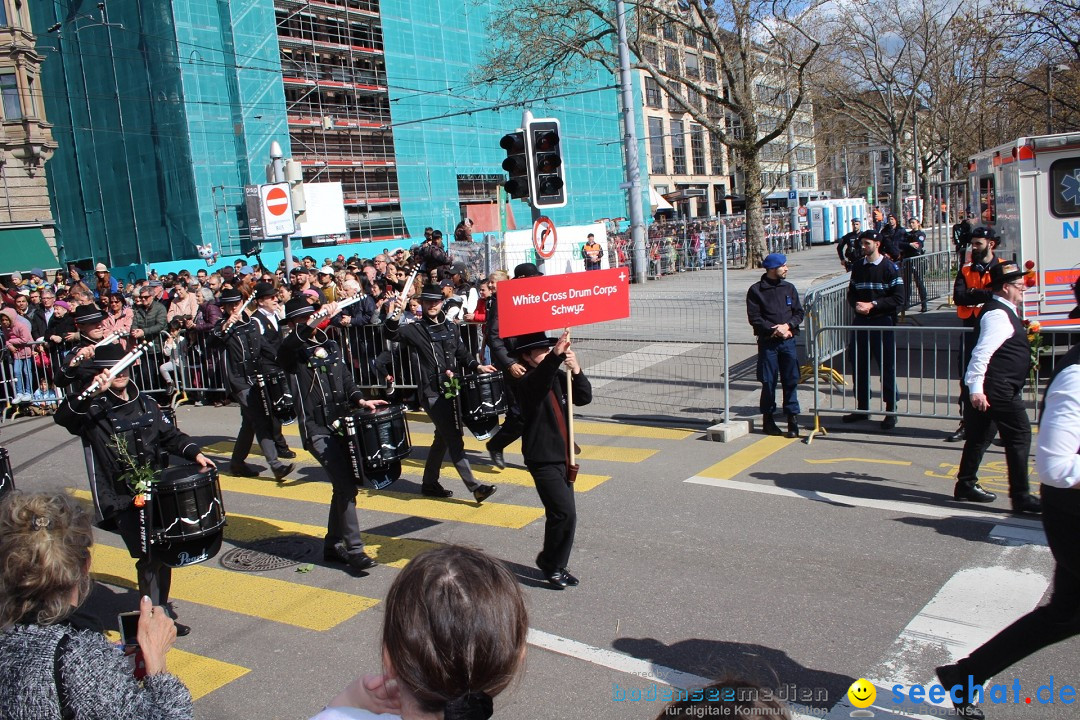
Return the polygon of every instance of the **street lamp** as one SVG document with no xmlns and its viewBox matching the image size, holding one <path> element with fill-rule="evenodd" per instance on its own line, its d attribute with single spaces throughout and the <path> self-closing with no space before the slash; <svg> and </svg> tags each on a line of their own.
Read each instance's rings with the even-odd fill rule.
<svg viewBox="0 0 1080 720">
<path fill-rule="evenodd" d="M 1053 97 L 1052 93 L 1053 87 L 1053 78 L 1055 72 L 1061 72 L 1069 70 L 1069 66 L 1065 64 L 1048 64 L 1046 68 L 1046 102 L 1047 134 L 1053 134 Z"/>
</svg>

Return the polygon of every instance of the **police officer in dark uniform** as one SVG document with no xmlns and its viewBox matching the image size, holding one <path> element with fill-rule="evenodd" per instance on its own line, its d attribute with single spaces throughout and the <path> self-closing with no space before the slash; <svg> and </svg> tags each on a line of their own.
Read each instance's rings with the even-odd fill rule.
<svg viewBox="0 0 1080 720">
<path fill-rule="evenodd" d="M 909 221 L 909 230 L 903 235 L 898 233 L 896 237 L 901 259 L 911 261 L 902 263 L 905 289 L 905 309 L 913 305 L 912 290 L 913 285 L 919 290 L 921 301 L 921 312 L 927 312 L 928 306 L 927 292 L 920 268 L 916 266 L 914 259 L 925 254 L 925 233 L 921 228 L 921 221 L 913 216 Z"/>
<path fill-rule="evenodd" d="M 453 494 L 438 483 L 442 461 L 448 449 L 454 466 L 477 503 L 481 503 L 497 490 L 496 485 L 477 483 L 465 452 L 461 424 L 452 389 L 448 390 L 446 385 L 463 370 L 470 371 L 496 372 L 495 366 L 481 364 L 468 352 L 457 325 L 447 320 L 442 310 L 444 297 L 439 286 L 430 284 L 424 287 L 419 297 L 423 312 L 420 321 L 402 325 L 399 320 L 407 302 L 405 295 L 399 296 L 393 312 L 384 323 L 388 339 L 395 340 L 416 355 L 420 370 L 417 393 L 420 404 L 435 426 L 434 439 L 427 456 L 422 483 L 422 494 L 431 497 L 449 497 Z"/>
<path fill-rule="evenodd" d="M 850 271 L 853 264 L 862 258 L 862 252 L 859 239 L 861 232 L 861 220 L 854 217 L 851 221 L 852 230 L 840 238 L 837 247 L 837 253 L 840 261 L 846 270 Z"/>
<path fill-rule="evenodd" d="M 259 329 L 244 310 L 243 295 L 234 288 L 223 288 L 219 299 L 224 315 L 212 331 L 212 336 L 225 346 L 225 371 L 230 392 L 241 407 L 241 426 L 237 435 L 228 471 L 237 476 L 252 477 L 258 476 L 258 470 L 244 462 L 250 450 L 253 438 L 257 438 L 261 449 L 276 479 L 281 480 L 293 470 L 294 464 L 284 464 L 279 458 L 273 436 L 272 420 L 261 407 L 262 403 L 256 396 L 255 375 L 259 373 L 262 348 L 262 339 Z"/>
<path fill-rule="evenodd" d="M 266 377 L 284 372 L 278 362 L 282 338 L 278 317 L 279 302 L 276 290 L 272 284 L 265 282 L 258 282 L 254 287 L 254 295 L 258 308 L 252 316 L 252 320 L 258 328 L 261 336 L 261 344 L 259 364 L 260 370 Z M 270 419 L 273 439 L 279 458 L 293 459 L 297 454 L 290 449 L 281 431 L 283 421 L 266 407 Z M 289 394 L 293 394 L 290 387 Z"/>
<path fill-rule="evenodd" d="M 763 431 L 770 435 L 783 435 L 772 416 L 776 408 L 775 395 L 777 380 L 781 379 L 784 399 L 783 407 L 788 421 L 787 438 L 799 437 L 798 416 L 800 409 L 796 393 L 800 375 L 795 336 L 804 317 L 804 313 L 796 288 L 785 279 L 787 274 L 786 255 L 772 252 L 763 260 L 765 272 L 760 280 L 749 288 L 746 299 L 748 320 L 753 328 L 758 343 L 757 378 L 762 385 L 759 407 L 763 415 Z"/>
<path fill-rule="evenodd" d="M 74 322 L 79 335 L 78 343 L 62 360 L 54 375 L 54 383 L 57 388 L 62 389 L 73 385 L 80 388 L 86 387 L 99 372 L 89 361 L 95 357 L 95 344 L 104 338 L 102 324 L 105 318 L 100 308 L 92 304 L 85 304 L 77 307 L 73 314 Z"/>
<path fill-rule="evenodd" d="M 80 401 L 77 396 L 91 383 L 75 388 L 59 406 L 54 418 L 55 422 L 82 439 L 88 476 L 98 521 L 104 527 L 117 528 L 136 563 L 139 593 L 149 597 L 155 606 L 165 606 L 175 621 L 175 615 L 168 603 L 172 569 L 153 556 L 144 555 L 141 548 L 139 515 L 135 505 L 135 490 L 120 478 L 133 467 L 122 456 L 118 447 L 123 447 L 135 464 L 159 470 L 167 465 L 167 454 L 160 454 L 161 449 L 194 462 L 207 470 L 215 465 L 197 445 L 165 416 L 155 401 L 136 387 L 127 368 L 113 376 L 110 370 L 125 354 L 118 343 L 99 347 L 91 364 L 97 375 L 89 382 L 98 382 L 99 389 L 86 399 Z M 177 635 L 187 635 L 191 628 L 177 623 Z"/>
<path fill-rule="evenodd" d="M 541 332 L 517 338 L 514 351 L 529 369 L 514 385 L 524 418 L 524 432 L 522 438 L 522 452 L 545 510 L 546 518 L 543 548 L 536 558 L 536 564 L 549 584 L 558 589 L 578 585 L 579 581 L 567 568 L 575 533 L 577 519 L 573 487 L 567 474 L 570 452 L 568 432 L 567 378 L 562 365 L 571 371 L 573 405 L 587 405 L 592 399 L 591 386 L 570 347 L 569 333 L 565 331 L 557 342 Z"/>
<path fill-rule="evenodd" d="M 964 266 L 966 251 L 971 242 L 973 232 L 969 216 L 962 212 L 958 216 L 958 222 L 952 226 L 951 230 L 952 238 L 957 254 L 957 262 L 958 266 Z"/>
<path fill-rule="evenodd" d="M 964 411 L 966 437 L 954 491 L 954 499 L 975 502 L 992 502 L 997 496 L 979 486 L 977 474 L 985 451 L 991 442 L 996 428 L 1003 442 L 1009 480 L 1009 492 L 1014 513 L 1040 513 L 1040 501 L 1029 494 L 1028 461 L 1031 439 L 1031 428 L 1022 394 L 1031 366 L 1031 350 L 1021 318 L 1024 290 L 1024 271 L 1011 262 L 996 264 L 989 272 L 993 298 L 985 304 L 979 316 L 979 333 L 964 378 L 968 391 Z"/>
<path fill-rule="evenodd" d="M 376 565 L 376 561 L 365 553 L 356 508 L 358 486 L 352 472 L 347 449 L 341 436 L 332 426 L 353 407 L 374 410 L 387 402 L 366 400 L 361 389 L 357 387 L 342 357 L 339 345 L 319 329 L 314 309 L 303 297 L 291 299 L 286 305 L 285 319 L 289 326 L 289 332 L 281 342 L 280 365 L 296 377 L 298 413 L 304 444 L 320 462 L 331 480 L 332 491 L 326 535 L 324 539 L 324 560 L 344 563 L 357 570 L 366 570 Z M 332 317 L 337 311 L 337 303 L 331 303 L 323 307 Z"/>
</svg>

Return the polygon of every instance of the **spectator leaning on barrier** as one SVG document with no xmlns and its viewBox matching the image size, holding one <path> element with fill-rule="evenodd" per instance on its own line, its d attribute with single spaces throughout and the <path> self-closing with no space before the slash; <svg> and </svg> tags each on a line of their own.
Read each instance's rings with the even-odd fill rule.
<svg viewBox="0 0 1080 720">
<path fill-rule="evenodd" d="M 971 247 L 971 261 L 961 266 L 954 281 L 953 300 L 957 308 L 957 314 L 965 328 L 974 328 L 978 326 L 978 316 L 983 305 L 994 296 L 990 288 L 990 270 L 1001 262 L 994 254 L 998 239 L 991 229 L 980 227 L 971 232 L 969 240 Z M 959 360 L 959 374 L 961 378 L 961 389 L 958 401 L 962 416 L 966 398 L 967 389 L 963 379 L 975 342 L 975 333 L 964 333 L 961 338 L 961 352 Z M 951 442 L 958 442 L 965 439 L 965 430 L 963 420 L 961 420 L 959 427 L 947 440 Z"/>
<path fill-rule="evenodd" d="M 164 306 L 154 298 L 154 293 L 152 289 L 144 288 L 138 296 L 131 325 L 131 337 L 137 340 L 143 339 L 156 343 L 160 335 L 167 326 L 167 312 Z"/>
<path fill-rule="evenodd" d="M 904 286 L 895 265 L 881 254 L 881 241 L 877 233 L 867 229 L 860 237 L 864 258 L 853 266 L 846 298 L 856 313 L 852 324 L 858 326 L 895 326 L 898 312 L 904 301 Z M 872 359 L 877 361 L 881 372 L 882 391 L 887 413 L 895 412 L 898 398 L 895 373 L 895 339 L 893 330 L 854 330 L 852 335 L 853 375 L 858 412 L 845 415 L 842 421 L 849 423 L 867 420 L 870 406 L 870 364 Z M 880 425 L 887 431 L 897 425 L 896 415 L 887 414 Z"/>
<path fill-rule="evenodd" d="M 1026 330 L 1020 318 L 1024 292 L 1023 271 L 1012 262 L 995 265 L 990 272 L 993 298 L 985 304 L 979 318 L 979 334 L 964 379 L 969 393 L 964 408 L 966 439 L 954 490 L 954 499 L 976 502 L 993 502 L 997 495 L 980 488 L 977 475 L 982 458 L 994 435 L 995 425 L 1003 442 L 1009 479 L 1009 492 L 1014 513 L 1039 513 L 1041 503 L 1029 493 L 1028 456 L 1030 451 L 1031 429 L 1022 395 L 1031 365 L 1031 353 Z"/>
<path fill-rule="evenodd" d="M 787 269 L 785 254 L 774 253 L 767 256 L 762 263 L 765 271 L 760 280 L 749 288 L 746 299 L 748 319 L 757 338 L 757 378 L 762 386 L 759 406 L 763 416 L 763 431 L 771 436 L 783 434 L 772 417 L 776 407 L 775 394 L 778 377 L 782 383 L 784 400 L 783 407 L 788 420 L 787 438 L 799 437 L 798 416 L 800 409 L 796 393 L 800 375 L 795 336 L 805 315 L 795 286 L 786 281 Z"/>
</svg>

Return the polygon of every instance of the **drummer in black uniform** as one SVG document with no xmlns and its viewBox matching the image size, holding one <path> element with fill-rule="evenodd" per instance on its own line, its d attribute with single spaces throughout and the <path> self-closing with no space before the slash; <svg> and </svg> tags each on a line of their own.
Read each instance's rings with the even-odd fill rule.
<svg viewBox="0 0 1080 720">
<path fill-rule="evenodd" d="M 54 375 L 54 386 L 62 389 L 74 385 L 80 388 L 87 386 L 98 372 L 89 361 L 95 357 L 94 345 L 105 337 L 101 326 L 105 318 L 103 313 L 95 304 L 86 304 L 76 307 L 73 317 L 79 336 L 78 345 L 64 357 Z"/>
<path fill-rule="evenodd" d="M 277 291 L 271 283 L 259 282 L 254 285 L 254 295 L 258 308 L 252 316 L 253 321 L 260 331 L 261 341 L 259 364 L 260 372 L 267 377 L 284 373 L 278 361 L 283 334 L 279 326 L 278 311 L 280 304 L 277 295 Z M 296 457 L 296 453 L 290 449 L 282 433 L 282 420 L 270 408 L 266 408 L 270 418 L 273 440 L 279 458 L 292 459 Z"/>
<path fill-rule="evenodd" d="M 145 466 L 158 471 L 166 465 L 168 457 L 162 450 L 197 463 L 202 471 L 216 466 L 196 444 L 163 414 L 157 403 L 130 381 L 129 370 L 125 369 L 112 377 L 109 371 L 125 354 L 117 342 L 98 348 L 91 364 L 98 374 L 90 381 L 98 383 L 99 389 L 83 401 L 78 399 L 79 392 L 90 386 L 76 386 L 60 405 L 54 417 L 55 422 L 82 439 L 89 481 L 99 526 L 117 529 L 134 559 L 140 595 L 149 596 L 154 606 L 164 606 L 174 620 L 176 616 L 168 602 L 172 570 L 153 555 L 142 554 L 139 514 L 134 504 L 136 492 L 123 475 L 133 468 L 121 455 L 120 448 L 125 448 L 135 466 Z M 178 623 L 177 634 L 183 636 L 191 629 Z"/>
<path fill-rule="evenodd" d="M 420 372 L 417 391 L 419 402 L 435 426 L 434 438 L 426 460 L 422 483 L 422 494 L 431 497 L 449 497 L 453 494 L 439 483 L 442 461 L 448 449 L 455 468 L 477 503 L 481 503 L 497 490 L 496 485 L 478 483 L 474 477 L 465 451 L 461 425 L 454 399 L 455 395 L 451 382 L 459 377 L 461 367 L 468 371 L 497 372 L 494 366 L 480 364 L 468 351 L 455 324 L 447 321 L 442 309 L 444 297 L 439 286 L 428 284 L 420 294 L 423 316 L 418 322 L 402 325 L 399 320 L 407 302 L 405 295 L 399 296 L 392 313 L 385 322 L 388 339 L 398 341 L 414 353 L 419 363 Z M 451 383 L 449 391 L 443 383 Z"/>
<path fill-rule="evenodd" d="M 324 560 L 342 562 L 357 570 L 366 570 L 376 565 L 376 561 L 365 553 L 356 508 L 358 486 L 353 476 L 344 442 L 332 427 L 353 406 L 373 411 L 387 402 L 381 400 L 371 401 L 364 399 L 362 390 L 357 387 L 342 357 L 338 344 L 319 329 L 314 308 L 303 298 L 295 298 L 287 303 L 285 318 L 290 330 L 282 340 L 279 362 L 286 371 L 295 375 L 299 391 L 297 395 L 298 416 L 305 445 L 321 463 L 332 483 L 332 498 L 330 504 L 327 533 L 324 540 Z M 322 306 L 331 317 L 337 312 L 337 303 Z"/>
<path fill-rule="evenodd" d="M 546 512 L 546 518 L 543 548 L 536 558 L 536 564 L 550 585 L 560 589 L 578 585 L 578 580 L 567 568 L 576 528 L 576 511 L 573 486 L 568 475 L 570 456 L 568 429 L 569 410 L 566 399 L 567 381 L 566 373 L 561 371 L 563 365 L 572 372 L 573 405 L 588 405 L 592 400 L 591 386 L 570 347 L 569 331 L 565 331 L 557 342 L 541 332 L 516 338 L 514 352 L 529 369 L 515 384 L 515 393 L 524 418 L 522 449 L 524 458 Z"/>
<path fill-rule="evenodd" d="M 261 410 L 261 402 L 256 398 L 255 375 L 259 373 L 262 341 L 259 329 L 244 310 L 244 300 L 240 292 L 232 288 L 224 288 L 218 300 L 224 315 L 212 331 L 212 336 L 225 346 L 226 356 L 224 365 L 230 392 L 241 408 L 241 426 L 238 432 L 229 466 L 230 474 L 246 477 L 258 476 L 258 470 L 244 462 L 250 450 L 253 438 L 257 438 L 261 449 L 276 479 L 281 480 L 294 469 L 294 465 L 283 463 L 279 458 L 273 435 L 272 422 L 268 414 Z"/>
</svg>

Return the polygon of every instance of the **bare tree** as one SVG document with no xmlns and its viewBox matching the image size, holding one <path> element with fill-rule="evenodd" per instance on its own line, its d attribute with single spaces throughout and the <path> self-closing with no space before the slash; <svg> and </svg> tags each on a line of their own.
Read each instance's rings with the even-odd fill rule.
<svg viewBox="0 0 1080 720">
<path fill-rule="evenodd" d="M 784 134 L 801 106 L 808 102 L 809 70 L 820 45 L 806 30 L 820 0 L 628 0 L 630 48 L 636 58 L 635 67 L 648 73 L 667 96 L 723 144 L 733 150 L 744 177 L 748 251 L 747 265 L 759 266 L 765 252 L 763 220 L 763 188 L 760 152 L 768 143 Z M 609 0 L 508 0 L 492 23 L 491 36 L 501 40 L 486 56 L 479 75 L 501 85 L 506 94 L 524 96 L 567 87 L 578 75 L 600 66 L 613 73 L 617 70 L 615 4 Z M 655 51 L 664 27 L 673 28 L 679 38 L 693 37 L 695 46 L 715 51 L 720 58 L 720 84 L 710 84 L 687 70 L 683 61 L 669 63 Z M 781 108 L 779 116 L 763 120 L 762 107 Z"/>
</svg>

